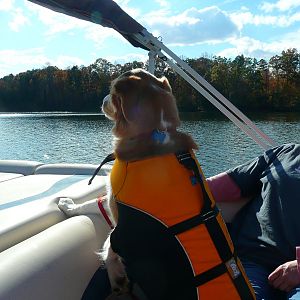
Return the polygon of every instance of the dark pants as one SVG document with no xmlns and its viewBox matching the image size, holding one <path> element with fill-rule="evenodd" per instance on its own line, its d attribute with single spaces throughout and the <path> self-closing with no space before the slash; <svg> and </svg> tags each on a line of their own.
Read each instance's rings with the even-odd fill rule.
<svg viewBox="0 0 300 300">
<path fill-rule="evenodd" d="M 255 263 L 242 259 L 243 266 L 251 284 L 255 292 L 256 298 L 258 300 L 300 300 L 300 288 L 295 288 L 288 294 L 272 287 L 268 282 L 268 275 L 273 271 L 265 268 Z"/>
<path fill-rule="evenodd" d="M 95 273 L 92 278 L 87 287 L 82 297 L 82 300 L 104 300 L 111 295 L 111 288 L 107 270 L 100 267 Z M 110 299 L 143 300 L 148 300 L 140 288 L 135 284 L 134 284 L 132 288 L 132 293 L 127 295 L 111 297 Z"/>
<path fill-rule="evenodd" d="M 82 300 L 105 300 L 111 293 L 111 288 L 107 272 L 107 270 L 100 267 L 95 273 L 92 278 L 87 287 L 82 297 Z"/>
</svg>

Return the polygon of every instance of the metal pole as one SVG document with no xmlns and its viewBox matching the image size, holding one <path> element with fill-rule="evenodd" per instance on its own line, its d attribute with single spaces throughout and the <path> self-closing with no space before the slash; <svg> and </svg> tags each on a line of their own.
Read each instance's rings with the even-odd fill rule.
<svg viewBox="0 0 300 300">
<path fill-rule="evenodd" d="M 156 54 L 157 56 L 156 51 L 151 50 L 148 52 L 149 62 L 148 71 L 152 74 L 154 74 L 155 70 L 155 64 Z"/>
</svg>

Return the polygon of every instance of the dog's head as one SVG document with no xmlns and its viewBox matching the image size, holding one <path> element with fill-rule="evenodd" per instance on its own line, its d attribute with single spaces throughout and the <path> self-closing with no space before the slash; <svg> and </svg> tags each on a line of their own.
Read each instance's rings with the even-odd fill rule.
<svg viewBox="0 0 300 300">
<path fill-rule="evenodd" d="M 102 110 L 108 118 L 114 121 L 115 125 L 113 129 L 113 134 L 119 138 L 125 138 L 137 136 L 141 134 L 148 133 L 156 129 L 163 131 L 166 130 L 174 130 L 180 125 L 180 121 L 175 99 L 168 81 L 165 77 L 157 78 L 148 72 L 141 69 L 134 69 L 123 74 L 112 82 L 110 90 L 110 95 L 105 98 L 102 106 Z"/>
</svg>

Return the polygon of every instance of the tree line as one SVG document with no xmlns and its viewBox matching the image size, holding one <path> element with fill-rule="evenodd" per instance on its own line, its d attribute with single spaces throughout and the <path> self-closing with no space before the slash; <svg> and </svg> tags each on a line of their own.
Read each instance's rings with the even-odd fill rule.
<svg viewBox="0 0 300 300">
<path fill-rule="evenodd" d="M 64 70 L 52 66 L 48 66 L 42 69 L 35 69 L 15 75 L 9 75 L 0 79 L 0 112 L 49 111 L 99 112 L 102 100 L 109 92 L 110 82 L 124 72 L 136 68 L 142 68 L 147 69 L 147 63 L 135 61 L 121 65 L 111 63 L 104 59 L 100 58 L 88 66 L 74 66 Z M 263 59 L 258 60 L 240 55 L 233 59 L 221 57 L 203 57 L 192 59 L 186 58 L 185 61 L 237 107 L 245 111 L 253 110 L 278 111 L 300 111 L 300 55 L 294 47 L 272 57 L 267 61 Z M 188 84 L 162 61 L 157 59 L 155 74 L 159 76 L 166 76 L 169 80 L 176 98 L 179 110 L 183 112 L 208 111 L 214 110 L 213 106 L 200 94 Z"/>
</svg>

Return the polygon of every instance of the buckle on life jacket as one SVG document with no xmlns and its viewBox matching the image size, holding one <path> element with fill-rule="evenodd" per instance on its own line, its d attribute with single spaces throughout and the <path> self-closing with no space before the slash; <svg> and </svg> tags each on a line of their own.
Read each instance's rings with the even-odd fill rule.
<svg viewBox="0 0 300 300">
<path fill-rule="evenodd" d="M 202 180 L 201 175 L 198 170 L 198 167 L 190 152 L 186 152 L 180 152 L 176 153 L 176 156 L 180 164 L 184 165 L 186 168 L 193 171 L 195 175 L 198 180 Z"/>
<path fill-rule="evenodd" d="M 219 209 L 215 206 L 214 208 L 207 212 L 199 214 L 174 225 L 170 226 L 168 229 L 169 232 L 174 235 L 177 235 L 190 229 L 210 221 L 211 219 L 216 218 L 216 217 L 219 213 Z"/>
</svg>

